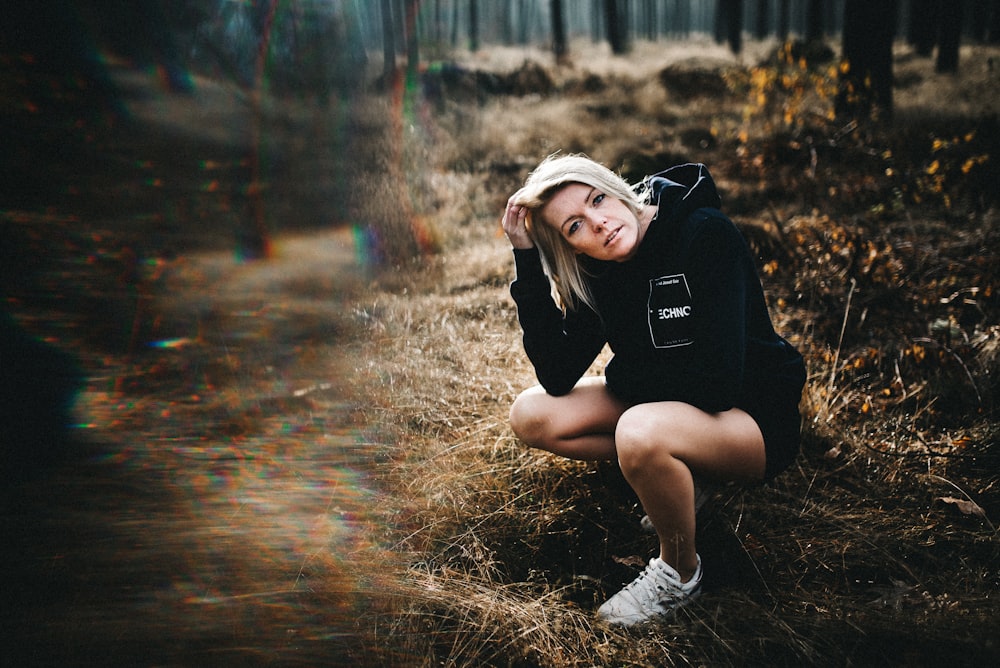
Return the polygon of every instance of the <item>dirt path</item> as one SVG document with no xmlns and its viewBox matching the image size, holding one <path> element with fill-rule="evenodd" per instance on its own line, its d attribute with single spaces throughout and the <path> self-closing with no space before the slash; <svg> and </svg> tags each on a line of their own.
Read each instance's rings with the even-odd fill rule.
<svg viewBox="0 0 1000 668">
<path fill-rule="evenodd" d="M 117 72 L 130 106 L 132 125 L 80 150 L 78 159 L 92 168 L 66 170 L 72 186 L 45 217 L 14 210 L 1 219 L 4 233 L 26 253 L 46 260 L 10 303 L 30 332 L 77 357 L 86 379 L 74 409 L 75 428 L 68 457 L 0 494 L 3 655 L 8 665 L 356 665 L 364 651 L 356 637 L 360 617 L 370 608 L 385 561 L 370 523 L 379 501 L 368 478 L 374 456 L 352 412 L 351 351 L 357 340 L 351 303 L 363 280 L 350 228 L 329 223 L 295 192 L 268 194 L 282 212 L 298 205 L 296 220 L 277 220 L 269 259 L 241 263 L 226 243 L 242 213 L 236 203 L 245 178 L 246 106 L 236 91 L 205 81 L 192 96 L 164 96 L 148 74 Z M 307 131 L 297 139 L 317 161 L 336 154 Z M 315 200 L 329 199 L 330 175 L 313 173 Z M 285 134 L 264 139 L 282 148 Z"/>
<path fill-rule="evenodd" d="M 91 378 L 77 406 L 83 453 L 10 493 L 3 516 L 5 588 L 11 603 L 4 624 L 21 641 L 11 651 L 20 664 L 184 665 L 347 662 L 355 617 L 364 605 L 366 585 L 358 581 L 370 568 L 356 566 L 372 546 L 363 526 L 376 499 L 364 477 L 369 454 L 344 398 L 346 336 L 346 298 L 358 276 L 349 229 L 279 241 L 273 260 L 241 264 L 222 252 L 178 260 L 164 278 L 165 295 L 149 308 L 181 334 L 135 356 L 131 379 Z M 107 370 L 129 372 L 114 363 Z"/>
</svg>

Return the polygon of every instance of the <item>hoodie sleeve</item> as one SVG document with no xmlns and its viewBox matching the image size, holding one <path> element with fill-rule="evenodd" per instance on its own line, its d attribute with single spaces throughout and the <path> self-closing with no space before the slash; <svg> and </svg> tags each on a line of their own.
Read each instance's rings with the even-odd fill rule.
<svg viewBox="0 0 1000 668">
<path fill-rule="evenodd" d="M 549 281 L 543 270 L 538 250 L 534 249 L 514 250 L 516 278 L 509 289 L 517 307 L 518 319 L 523 331 L 523 343 L 525 351 L 535 370 L 538 381 L 548 393 L 556 396 L 567 394 L 583 375 L 603 348 L 605 340 L 599 317 L 583 304 L 579 310 L 568 311 L 565 315 L 552 299 Z"/>
</svg>

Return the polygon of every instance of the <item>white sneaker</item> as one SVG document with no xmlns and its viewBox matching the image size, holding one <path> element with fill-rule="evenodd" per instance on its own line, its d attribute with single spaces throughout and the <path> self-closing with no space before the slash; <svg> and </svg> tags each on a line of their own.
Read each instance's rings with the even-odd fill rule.
<svg viewBox="0 0 1000 668">
<path fill-rule="evenodd" d="M 678 572 L 658 557 L 654 557 L 640 575 L 632 582 L 599 607 L 598 614 L 603 620 L 611 624 L 628 626 L 672 614 L 679 608 L 693 601 L 699 595 L 702 576 L 702 568 L 699 556 L 696 572 L 688 582 L 682 583 Z"/>
</svg>

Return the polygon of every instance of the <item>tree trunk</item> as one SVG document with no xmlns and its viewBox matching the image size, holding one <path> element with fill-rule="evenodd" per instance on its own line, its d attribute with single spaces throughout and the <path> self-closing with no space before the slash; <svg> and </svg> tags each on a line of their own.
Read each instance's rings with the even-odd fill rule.
<svg viewBox="0 0 1000 668">
<path fill-rule="evenodd" d="M 762 40 L 766 38 L 770 29 L 770 4 L 769 0 L 757 0 L 755 30 L 755 35 L 758 40 Z"/>
<path fill-rule="evenodd" d="M 506 47 L 514 43 L 514 35 L 513 12 L 514 2 L 507 2 L 503 4 L 502 19 L 503 24 L 501 29 L 502 41 Z"/>
<path fill-rule="evenodd" d="M 875 117 L 879 119 L 888 120 L 892 114 L 892 46 L 898 9 L 898 0 L 846 0 L 844 10 L 843 53 L 845 62 L 840 79 L 836 107 L 839 116 L 860 119 Z"/>
<path fill-rule="evenodd" d="M 991 16 L 989 20 L 989 27 L 987 35 L 987 42 L 991 44 L 996 44 L 1000 43 L 1000 3 L 995 0 L 991 0 Z"/>
<path fill-rule="evenodd" d="M 643 28 L 646 39 L 650 41 L 654 41 L 659 37 L 658 33 L 657 0 L 644 0 L 643 13 L 643 17 L 644 24 Z"/>
<path fill-rule="evenodd" d="M 393 17 L 395 36 L 396 55 L 404 55 L 406 51 L 406 5 L 409 0 L 395 0 L 393 8 Z"/>
<path fill-rule="evenodd" d="M 618 0 L 619 6 L 619 21 L 620 39 L 625 53 L 629 52 L 631 47 L 632 27 L 630 17 L 629 0 Z"/>
<path fill-rule="evenodd" d="M 963 2 L 957 1 L 948 3 L 940 8 L 938 55 L 936 63 L 936 71 L 940 73 L 957 73 L 959 65 L 959 50 L 962 27 L 962 14 Z"/>
<path fill-rule="evenodd" d="M 469 22 L 468 29 L 469 51 L 476 52 L 479 48 L 479 23 L 478 0 L 469 0 L 469 15 L 468 20 Z"/>
<path fill-rule="evenodd" d="M 591 31 L 591 36 L 592 42 L 597 43 L 601 42 L 607 33 L 603 28 L 602 16 L 606 15 L 606 9 L 605 4 L 608 0 L 592 0 L 591 10 L 592 14 Z"/>
<path fill-rule="evenodd" d="M 417 25 L 417 16 L 419 0 L 406 0 L 405 31 L 405 35 L 407 50 L 407 80 L 411 82 L 415 81 L 419 66 L 419 47 Z"/>
<path fill-rule="evenodd" d="M 442 30 L 443 22 L 443 16 L 441 0 L 434 0 L 434 6 L 433 39 L 439 46 L 443 40 L 443 34 Z"/>
<path fill-rule="evenodd" d="M 727 0 L 726 19 L 726 28 L 727 40 L 731 51 L 735 54 L 740 54 L 742 50 L 743 8 L 743 0 Z"/>
<path fill-rule="evenodd" d="M 908 39 L 914 47 L 917 54 L 923 57 L 930 57 L 937 41 L 938 31 L 938 13 L 940 5 L 940 0 L 911 0 L 911 5 L 908 30 Z"/>
<path fill-rule="evenodd" d="M 565 19 L 562 0 L 550 0 L 551 17 L 553 36 L 553 49 L 557 62 L 564 62 L 568 52 L 566 34 Z"/>
<path fill-rule="evenodd" d="M 778 29 L 777 27 L 778 38 L 783 42 L 787 42 L 790 31 L 790 4 L 791 0 L 780 0 L 779 6 Z"/>
<path fill-rule="evenodd" d="M 824 27 L 823 20 L 824 16 L 823 9 L 823 0 L 809 0 L 807 5 L 806 14 L 806 27 L 805 42 L 810 43 L 822 40 L 824 35 Z M 878 0 L 873 0 L 873 2 L 878 2 Z"/>
<path fill-rule="evenodd" d="M 518 15 L 517 42 L 522 45 L 528 44 L 529 35 L 528 0 L 517 0 L 518 4 Z"/>
<path fill-rule="evenodd" d="M 396 49 L 394 40 L 395 34 L 392 7 L 392 0 L 381 0 L 382 25 L 383 39 L 383 56 L 384 60 L 383 73 L 383 77 L 385 81 L 389 82 L 395 70 L 395 57 Z"/>
<path fill-rule="evenodd" d="M 675 14 L 675 23 L 674 27 L 676 32 L 680 34 L 682 38 L 686 39 L 690 33 L 690 8 L 687 2 L 683 0 L 676 0 L 675 5 L 676 9 Z"/>
<path fill-rule="evenodd" d="M 368 62 L 368 55 L 365 45 L 356 5 L 346 4 L 343 12 L 344 48 L 338 57 L 334 66 L 339 72 L 334 73 L 340 83 L 342 93 L 355 88 L 363 81 Z"/>
<path fill-rule="evenodd" d="M 627 31 L 627 7 L 624 1 L 620 0 L 605 0 L 604 4 L 606 20 L 607 35 L 613 54 L 620 55 L 628 52 Z"/>
<path fill-rule="evenodd" d="M 735 54 L 739 54 L 742 49 L 743 5 L 743 0 L 717 0 L 715 16 L 715 24 L 714 31 L 716 42 L 721 44 L 725 41 L 729 44 L 730 50 Z"/>
<path fill-rule="evenodd" d="M 716 0 L 713 31 L 716 44 L 722 44 L 726 41 L 727 11 L 728 0 Z"/>
<path fill-rule="evenodd" d="M 264 6 L 266 13 L 261 32 L 255 66 L 255 84 L 251 95 L 252 131 L 249 160 L 250 166 L 250 180 L 246 188 L 247 197 L 254 225 L 251 229 L 242 229 L 237 232 L 241 236 L 237 241 L 240 255 L 244 259 L 268 258 L 271 254 L 271 243 L 267 225 L 265 204 L 263 196 L 263 176 L 261 158 L 263 131 L 263 120 L 262 97 L 264 93 L 265 68 L 270 45 L 271 34 L 278 8 L 278 0 L 268 0 L 268 4 Z"/>
<path fill-rule="evenodd" d="M 983 43 L 986 41 L 986 36 L 989 22 L 990 0 L 971 0 L 970 15 L 969 36 L 974 42 Z"/>
<path fill-rule="evenodd" d="M 823 3 L 823 9 L 822 28 L 824 32 L 824 36 L 832 34 L 836 31 L 837 21 L 837 8 L 836 3 L 832 0 L 825 0 Z"/>
<path fill-rule="evenodd" d="M 470 51 L 475 52 L 479 50 L 479 28 L 478 5 L 478 0 L 469 0 L 469 47 Z"/>
</svg>

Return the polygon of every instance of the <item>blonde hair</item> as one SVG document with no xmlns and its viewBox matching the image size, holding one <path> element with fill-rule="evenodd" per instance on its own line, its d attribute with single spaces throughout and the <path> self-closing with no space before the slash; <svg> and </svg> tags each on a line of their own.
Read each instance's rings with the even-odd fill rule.
<svg viewBox="0 0 1000 668">
<path fill-rule="evenodd" d="M 645 202 L 642 192 L 611 170 L 584 155 L 551 155 L 541 162 L 529 175 L 517 196 L 516 203 L 527 208 L 529 212 L 527 230 L 532 240 L 539 249 L 543 267 L 553 284 L 555 295 L 562 308 L 576 309 L 581 302 L 595 309 L 594 301 L 585 278 L 585 273 L 580 264 L 578 254 L 552 225 L 546 224 L 541 218 L 541 211 L 563 187 L 573 184 L 584 184 L 619 200 L 638 217 Z"/>
</svg>

